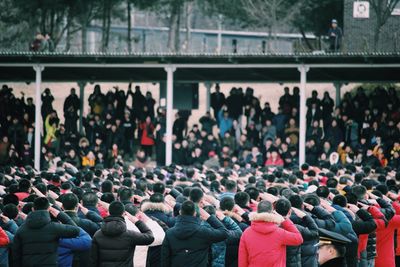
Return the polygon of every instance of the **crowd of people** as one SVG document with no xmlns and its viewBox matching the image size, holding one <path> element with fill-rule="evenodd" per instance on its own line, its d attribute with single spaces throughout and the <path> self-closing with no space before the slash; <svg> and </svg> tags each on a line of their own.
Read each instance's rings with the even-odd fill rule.
<svg viewBox="0 0 400 267">
<path fill-rule="evenodd" d="M 0 265 L 21 267 L 52 266 L 154 266 L 204 266 L 256 266 L 316 266 L 366 266 L 389 267 L 400 266 L 400 249 L 398 245 L 400 222 L 400 172 L 388 167 L 357 166 L 353 163 L 333 164 L 326 168 L 320 168 L 306 164 L 293 168 L 244 164 L 233 164 L 227 167 L 209 168 L 204 164 L 193 167 L 184 167 L 174 164 L 165 167 L 141 168 L 126 163 L 108 168 L 100 167 L 78 169 L 72 164 L 62 160 L 40 172 L 28 165 L 24 167 L 0 166 Z"/>
<path fill-rule="evenodd" d="M 139 85 L 133 90 L 130 83 L 127 92 L 115 86 L 104 95 L 97 84 L 88 100 L 90 108 L 88 115 L 83 118 L 83 131 L 78 130 L 79 113 L 81 108 L 79 97 L 73 87 L 63 105 L 63 122 L 53 107 L 54 97 L 48 87 L 42 94 L 41 114 L 43 119 L 42 152 L 41 168 L 45 169 L 56 164 L 60 160 L 70 163 L 78 168 L 101 166 L 108 168 L 127 162 L 134 162 L 135 167 L 146 167 L 153 160 L 160 166 L 165 165 L 166 112 L 164 107 L 157 106 L 151 92 L 142 93 Z M 288 87 L 284 87 L 284 93 L 279 100 L 279 108 L 277 114 L 272 111 L 268 102 L 261 106 L 260 99 L 254 96 L 254 89 L 232 88 L 228 96 L 223 95 L 218 84 L 211 96 L 211 104 L 212 112 L 206 112 L 189 130 L 188 123 L 191 115 L 190 111 L 177 111 L 173 127 L 173 162 L 179 165 L 188 166 L 204 164 L 208 167 L 226 167 L 236 163 L 241 164 L 292 167 L 298 166 L 299 125 L 299 87 L 294 87 L 292 93 Z M 399 98 L 395 89 L 378 86 L 368 94 L 361 86 L 354 92 L 347 92 L 340 103 L 335 103 L 327 91 L 320 99 L 317 91 L 313 91 L 311 97 L 307 99 L 306 162 L 313 166 L 325 167 L 335 164 L 343 165 L 350 163 L 357 165 L 369 165 L 374 168 L 389 166 L 396 169 L 400 167 L 400 125 Z M 4 84 L 0 92 L 0 135 L 2 139 L 0 143 L 0 164 L 15 166 L 32 165 L 35 128 L 34 124 L 35 108 L 32 98 L 16 97 L 13 93 L 13 89 Z"/>
<path fill-rule="evenodd" d="M 73 88 L 63 105 L 64 124 L 53 107 L 54 96 L 47 87 L 42 95 L 41 115 L 43 123 L 41 172 L 32 168 L 35 125 L 35 108 L 32 98 L 16 97 L 11 88 L 4 84 L 0 92 L 0 198 L 0 266 L 268 266 L 400 266 L 399 228 L 400 224 L 400 124 L 399 99 L 394 88 L 377 87 L 368 95 L 361 86 L 354 94 L 346 93 L 338 106 L 326 91 L 320 100 L 315 90 L 307 101 L 306 162 L 299 167 L 298 158 L 299 87 L 285 88 L 276 115 L 266 102 L 262 108 L 252 89 L 233 88 L 226 98 L 217 84 L 211 99 L 212 113 L 208 112 L 188 130 L 190 112 L 178 111 L 173 127 L 173 164 L 165 167 L 165 108 L 158 107 L 150 92 L 143 95 L 139 86 L 129 85 L 127 93 L 117 87 L 103 94 L 98 84 L 89 98 L 90 111 L 83 121 L 84 131 L 80 133 L 77 127 L 81 103 Z M 158 166 L 149 166 L 150 159 L 155 159 Z M 130 96 L 133 102 L 127 105 Z"/>
</svg>

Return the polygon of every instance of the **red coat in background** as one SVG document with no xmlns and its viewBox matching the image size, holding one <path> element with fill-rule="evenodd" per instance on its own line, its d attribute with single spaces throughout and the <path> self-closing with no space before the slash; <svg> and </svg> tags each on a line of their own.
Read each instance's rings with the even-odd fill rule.
<svg viewBox="0 0 400 267">
<path fill-rule="evenodd" d="M 395 262 L 394 239 L 394 233 L 396 229 L 400 227 L 400 215 L 395 215 L 387 224 L 383 219 L 384 215 L 375 207 L 370 207 L 369 211 L 376 220 L 377 227 L 376 234 L 376 244 L 377 256 L 375 259 L 375 267 L 395 267 Z M 396 210 L 396 214 L 400 214 L 400 204 L 393 201 L 393 206 Z"/>
<path fill-rule="evenodd" d="M 261 266 L 276 267 L 286 267 L 286 246 L 297 246 L 303 243 L 303 239 L 300 233 L 291 221 L 287 219 L 281 223 L 281 227 L 277 226 L 281 222 L 278 217 L 271 213 L 250 213 L 249 217 L 252 222 L 250 227 L 245 230 L 241 238 L 239 248 L 239 267 L 257 267 Z"/>
<path fill-rule="evenodd" d="M 272 157 L 270 157 L 266 160 L 265 165 L 266 166 L 282 166 L 282 167 L 284 166 L 284 162 L 280 156 L 278 154 L 278 156 L 274 161 Z"/>
<path fill-rule="evenodd" d="M 30 196 L 30 194 L 26 192 L 16 192 L 18 193 L 14 193 L 18 198 L 19 201 L 21 201 L 26 198 Z"/>
<path fill-rule="evenodd" d="M 146 122 L 142 122 L 140 125 L 140 129 L 142 130 L 141 143 L 141 145 L 146 145 L 150 146 L 155 144 L 153 133 L 154 131 L 154 125 L 151 123 L 147 125 Z M 149 134 L 148 129 L 152 130 L 151 131 Z M 151 136 L 148 135 L 150 134 Z"/>
</svg>

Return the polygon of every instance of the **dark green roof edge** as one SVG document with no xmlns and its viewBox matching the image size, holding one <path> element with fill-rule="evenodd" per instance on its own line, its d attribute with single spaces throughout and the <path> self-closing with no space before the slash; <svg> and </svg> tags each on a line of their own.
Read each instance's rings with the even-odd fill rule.
<svg viewBox="0 0 400 267">
<path fill-rule="evenodd" d="M 28 52 L 0 51 L 0 63 L 23 63 L 27 64 L 50 63 L 60 64 L 65 63 L 100 64 L 139 64 L 143 63 L 166 64 L 327 64 L 331 63 L 342 64 L 371 64 L 400 63 L 400 52 L 394 52 L 386 53 L 382 52 L 366 53 L 265 53 L 255 53 L 237 54 L 231 53 L 227 54 L 205 53 L 104 53 L 96 52 L 98 53 L 46 52 Z"/>
</svg>

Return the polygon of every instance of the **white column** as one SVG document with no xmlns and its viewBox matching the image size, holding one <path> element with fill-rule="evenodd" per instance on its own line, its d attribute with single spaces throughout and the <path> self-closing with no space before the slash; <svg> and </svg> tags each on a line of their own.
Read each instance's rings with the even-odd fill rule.
<svg viewBox="0 0 400 267">
<path fill-rule="evenodd" d="M 84 91 L 86 83 L 87 82 L 81 81 L 77 83 L 80 89 L 80 93 L 79 95 L 80 99 L 80 103 L 79 120 L 79 129 L 78 129 L 81 135 L 83 132 L 83 121 L 84 103 Z"/>
<path fill-rule="evenodd" d="M 307 73 L 310 67 L 306 66 L 303 65 L 297 68 L 299 69 L 301 75 L 300 80 L 300 119 L 299 140 L 299 165 L 301 165 L 306 162 L 305 161 L 306 155 L 305 151 L 306 137 L 306 93 Z"/>
<path fill-rule="evenodd" d="M 44 69 L 44 67 L 40 65 L 36 65 L 33 67 L 36 73 L 36 80 L 35 101 L 35 140 L 34 145 L 35 143 L 34 156 L 34 168 L 39 171 L 40 169 L 41 147 L 41 131 L 42 127 L 41 108 L 41 88 L 42 76 L 42 72 Z"/>
<path fill-rule="evenodd" d="M 208 82 L 205 82 L 204 84 L 206 88 L 206 111 L 209 112 L 210 110 L 210 105 L 211 89 L 212 83 Z"/>
<path fill-rule="evenodd" d="M 169 66 L 164 69 L 167 73 L 167 83 L 166 104 L 166 157 L 165 164 L 169 166 L 172 162 L 172 132 L 174 116 L 173 113 L 173 74 L 176 69 L 174 66 Z"/>
<path fill-rule="evenodd" d="M 336 106 L 337 108 L 340 104 L 341 100 L 341 91 L 342 83 L 340 82 L 334 82 L 334 86 L 336 90 Z"/>
</svg>

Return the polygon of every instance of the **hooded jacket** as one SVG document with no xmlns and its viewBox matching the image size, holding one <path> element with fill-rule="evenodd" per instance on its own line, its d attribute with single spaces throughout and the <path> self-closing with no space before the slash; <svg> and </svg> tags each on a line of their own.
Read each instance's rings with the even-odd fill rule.
<svg viewBox="0 0 400 267">
<path fill-rule="evenodd" d="M 318 228 L 316 224 L 313 220 L 310 215 L 306 215 L 305 217 L 301 218 L 292 213 L 290 218 L 297 228 L 301 234 L 304 241 L 300 246 L 287 246 L 287 257 L 286 266 L 289 267 L 302 267 L 300 266 L 314 267 L 318 266 L 317 257 L 316 258 L 318 248 L 315 245 L 319 240 Z"/>
<path fill-rule="evenodd" d="M 127 228 L 123 217 L 115 216 L 109 216 L 104 219 L 104 223 L 99 231 L 93 236 L 91 254 L 92 266 L 98 267 L 119 266 L 124 266 L 129 267 L 133 266 L 133 258 L 135 247 L 138 245 L 149 245 L 155 240 L 150 229 L 141 221 L 134 223 L 141 233 L 127 230 Z"/>
<path fill-rule="evenodd" d="M 167 227 L 173 227 L 175 223 L 175 218 L 170 215 L 168 210 L 165 204 L 163 203 L 146 202 L 142 204 L 141 209 L 146 215 L 150 217 L 154 217 L 160 220 L 166 224 L 169 226 Z"/>
<path fill-rule="evenodd" d="M 57 253 L 58 243 L 60 238 L 72 238 L 78 236 L 80 230 L 78 227 L 51 222 L 50 215 L 47 210 L 38 210 L 30 213 L 25 222 L 18 230 L 14 237 L 13 252 L 13 256 L 14 266 L 19 267 L 58 266 L 58 260 Z M 59 219 L 63 216 L 67 216 L 63 213 L 61 211 L 56 219 Z"/>
<path fill-rule="evenodd" d="M 239 250 L 239 267 L 256 267 L 260 266 L 279 267 L 286 267 L 286 246 L 298 246 L 304 241 L 300 233 L 292 222 L 288 219 L 282 222 L 280 218 L 270 213 L 251 213 L 249 216 L 252 222 L 250 227 L 244 231 L 240 241 Z M 280 223 L 281 227 L 278 226 Z"/>
<path fill-rule="evenodd" d="M 377 225 L 376 236 L 377 256 L 375 259 L 375 267 L 395 267 L 394 239 L 394 233 L 396 229 L 400 227 L 400 215 L 396 215 L 391 218 L 388 222 L 384 219 L 384 215 L 380 211 L 374 207 L 370 207 L 369 210 L 374 218 L 379 219 L 375 221 Z M 386 209 L 390 204 L 378 198 L 378 202 L 382 209 Z M 396 214 L 400 214 L 400 204 L 393 201 L 393 206 L 396 210 Z"/>
<path fill-rule="evenodd" d="M 228 231 L 220 221 L 215 216 L 211 215 L 206 222 L 212 226 L 212 230 L 206 226 L 201 224 L 201 220 L 197 217 L 180 215 L 177 219 L 175 226 L 167 230 L 165 238 L 162 245 L 162 266 L 169 267 L 186 267 L 190 266 L 203 267 L 207 267 L 208 263 L 209 251 L 212 243 L 220 242 L 226 239 L 228 235 Z"/>
</svg>

